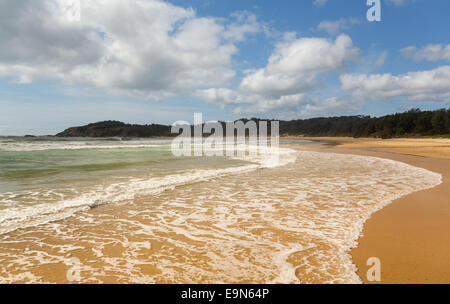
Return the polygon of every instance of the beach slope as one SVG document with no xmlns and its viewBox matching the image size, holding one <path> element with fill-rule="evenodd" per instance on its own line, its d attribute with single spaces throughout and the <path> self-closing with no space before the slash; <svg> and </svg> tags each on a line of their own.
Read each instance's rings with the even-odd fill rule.
<svg viewBox="0 0 450 304">
<path fill-rule="evenodd" d="M 388 140 L 333 138 L 320 138 L 328 144 L 321 147 L 322 150 L 340 153 L 365 155 L 386 158 L 424 168 L 442 175 L 443 183 L 434 188 L 418 192 L 402 197 L 375 214 L 366 223 L 364 227 L 363 236 L 358 240 L 359 246 L 351 251 L 354 262 L 358 268 L 358 274 L 365 283 L 450 283 L 450 140 L 440 139 L 398 139 Z M 381 282 L 369 282 L 367 278 L 367 271 L 371 268 L 367 264 L 367 260 L 372 257 L 378 257 L 381 262 Z M 309 138 L 314 140 L 318 138 Z"/>
</svg>

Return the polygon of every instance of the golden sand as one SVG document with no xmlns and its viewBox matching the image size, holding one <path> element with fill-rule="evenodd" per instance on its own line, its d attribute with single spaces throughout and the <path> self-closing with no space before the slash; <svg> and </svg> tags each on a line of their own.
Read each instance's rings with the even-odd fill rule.
<svg viewBox="0 0 450 304">
<path fill-rule="evenodd" d="M 342 137 L 322 137 L 318 138 L 314 137 L 288 137 L 291 138 L 306 139 L 314 141 L 321 141 L 344 148 L 361 149 L 365 151 L 378 151 L 391 152 L 399 154 L 422 156 L 437 158 L 450 159 L 450 139 L 389 139 L 385 140 L 368 138 L 358 139 Z"/>
<path fill-rule="evenodd" d="M 208 266 L 210 262 L 233 259 L 237 274 L 231 269 L 223 269 L 221 281 L 228 282 L 232 277 L 234 283 L 261 283 L 277 280 L 276 273 L 271 273 L 266 264 L 274 256 L 265 256 L 273 244 L 296 244 L 308 246 L 304 233 L 294 234 L 274 226 L 257 212 L 248 218 L 242 217 L 225 231 L 219 226 L 214 228 L 214 234 L 223 236 L 222 243 L 230 247 L 219 247 L 215 255 L 208 255 L 211 246 L 195 238 L 189 239 L 185 234 L 164 232 L 157 229 L 161 222 L 182 227 L 183 221 L 177 222 L 177 214 L 188 212 L 196 228 L 204 231 L 204 235 L 196 236 L 214 239 L 210 223 L 199 221 L 196 215 L 201 210 L 206 218 L 216 216 L 224 204 L 216 204 L 222 192 L 213 193 L 212 189 L 220 189 L 213 185 L 199 183 L 195 185 L 184 186 L 150 199 L 142 198 L 137 202 L 100 206 L 59 222 L 15 231 L 0 238 L 0 249 L 4 256 L 0 261 L 0 268 L 5 276 L 11 275 L 15 277 L 14 282 L 41 282 L 68 283 L 67 270 L 72 266 L 66 262 L 75 256 L 82 264 L 83 283 L 136 283 L 140 282 L 177 283 L 181 277 L 185 283 L 218 281 L 217 274 L 209 277 Z M 326 145 L 309 145 L 306 149 L 315 149 L 325 152 L 373 156 L 395 160 L 443 174 L 443 184 L 432 189 L 419 192 L 400 198 L 377 213 L 365 224 L 364 235 L 359 241 L 359 245 L 351 253 L 361 279 L 366 283 L 367 261 L 369 257 L 378 257 L 381 261 L 381 283 L 450 283 L 450 159 L 446 159 L 441 155 L 447 155 L 450 143 L 445 140 L 358 140 L 343 138 L 325 139 Z M 234 198 L 224 205 L 231 207 L 237 202 L 255 203 L 255 211 L 260 210 L 259 202 L 266 198 L 257 196 L 263 191 L 255 191 L 252 198 L 246 191 L 246 183 L 261 187 L 261 181 L 275 180 L 287 184 L 300 168 L 291 165 L 288 169 L 263 170 L 250 173 L 238 184 L 233 176 L 216 181 L 228 185 Z M 334 251 L 325 243 L 308 250 L 294 250 L 288 260 L 295 268 L 295 275 L 306 283 L 322 283 L 332 280 L 326 276 L 340 270 L 330 267 L 323 273 L 303 267 L 305 259 L 311 265 L 322 265 L 328 262 Z M 262 270 L 253 274 L 253 278 L 243 271 L 239 261 L 246 261 L 248 256 L 258 259 L 251 262 Z M 251 232 L 252 239 L 258 239 L 259 248 L 245 245 L 250 241 L 244 236 L 227 239 L 234 230 Z M 173 215 L 162 218 L 155 212 L 168 201 L 176 203 L 172 206 Z M 293 192 L 282 191 L 274 197 L 280 204 L 294 201 Z M 284 220 L 297 214 L 299 209 L 287 209 L 278 215 Z M 159 276 L 163 265 L 170 265 L 174 276 Z M 432 157 L 424 156 L 417 147 L 433 149 L 437 153 Z M 204 272 L 190 278 L 197 266 L 202 264 Z M 176 201 L 191 196 L 187 204 L 177 206 Z M 196 204 L 202 195 L 205 201 L 199 209 Z M 238 203 L 231 214 L 241 213 Z M 222 255 L 228 249 L 233 255 Z M 185 208 L 191 208 L 196 211 L 191 213 Z M 250 256 L 248 250 L 257 250 Z M 231 213 L 225 210 L 224 215 Z M 150 231 L 153 237 L 149 239 Z"/>
<path fill-rule="evenodd" d="M 388 140 L 333 138 L 309 138 L 313 140 L 324 140 L 332 145 L 324 145 L 321 149 L 332 152 L 373 156 L 391 159 L 440 173 L 443 177 L 443 183 L 435 188 L 415 193 L 402 197 L 375 214 L 365 224 L 363 234 L 359 241 L 359 246 L 351 251 L 353 259 L 358 268 L 358 274 L 365 283 L 369 283 L 366 274 L 369 268 L 366 264 L 369 257 L 378 257 L 381 261 L 381 283 L 450 283 L 450 140 L 442 139 L 400 139 Z"/>
</svg>

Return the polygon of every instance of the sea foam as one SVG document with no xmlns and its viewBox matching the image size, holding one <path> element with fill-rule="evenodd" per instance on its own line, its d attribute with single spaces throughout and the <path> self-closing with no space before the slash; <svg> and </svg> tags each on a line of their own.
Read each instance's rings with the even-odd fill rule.
<svg viewBox="0 0 450 304">
<path fill-rule="evenodd" d="M 237 174 L 258 169 L 285 165 L 295 160 L 295 151 L 289 149 L 265 147 L 254 155 L 245 154 L 232 158 L 248 162 L 246 165 L 234 166 L 228 168 L 195 170 L 183 170 L 184 172 L 177 174 L 168 174 L 162 177 L 130 178 L 125 181 L 107 184 L 100 184 L 87 188 L 55 189 L 29 190 L 0 193 L 0 205 L 4 208 L 0 209 L 0 234 L 7 233 L 19 228 L 25 228 L 66 218 L 76 213 L 99 205 L 133 200 L 138 196 L 154 195 L 163 191 L 170 190 L 177 186 L 193 183 L 231 174 Z M 155 145 L 155 141 L 150 141 L 143 145 L 131 144 L 127 142 L 121 146 L 97 145 L 86 146 L 78 142 L 69 144 L 60 142 L 45 144 L 39 144 L 28 147 L 24 145 L 3 147 L 4 150 L 13 151 L 39 151 L 48 149 L 52 150 L 93 149 L 140 148 L 152 149 L 156 147 L 167 147 L 167 145 Z M 248 151 L 248 145 L 237 145 L 234 151 Z M 18 204 L 19 199 L 23 202 Z M 167 141 L 156 141 L 162 143 Z"/>
<path fill-rule="evenodd" d="M 0 245 L 7 244 L 0 252 L 0 258 L 6 267 L 0 267 L 0 282 L 52 282 L 52 278 L 38 277 L 32 268 L 39 256 L 39 263 L 62 263 L 67 257 L 67 253 L 92 252 L 92 256 L 79 256 L 83 275 L 82 283 L 104 282 L 104 277 L 113 278 L 114 282 L 131 283 L 361 283 L 348 250 L 356 246 L 365 221 L 374 213 L 401 196 L 436 186 L 443 180 L 440 174 L 391 160 L 372 157 L 280 149 L 281 163 L 263 162 L 271 157 L 256 157 L 252 163 L 236 167 L 206 170 L 197 170 L 146 179 L 133 179 L 96 189 L 80 201 L 88 202 L 86 210 L 100 198 L 109 202 L 134 199 L 131 205 L 110 204 L 105 208 L 79 212 L 71 221 L 62 221 L 34 227 L 30 235 L 27 229 L 14 231 L 14 239 L 0 235 Z M 28 251 L 14 250 L 17 238 L 33 247 Z M 5 223 L 14 218 L 21 222 L 19 210 L 13 214 L 2 214 Z M 15 267 L 28 276 L 8 272 Z M 68 207 L 82 208 L 77 201 Z M 121 248 L 120 254 L 110 248 Z"/>
</svg>

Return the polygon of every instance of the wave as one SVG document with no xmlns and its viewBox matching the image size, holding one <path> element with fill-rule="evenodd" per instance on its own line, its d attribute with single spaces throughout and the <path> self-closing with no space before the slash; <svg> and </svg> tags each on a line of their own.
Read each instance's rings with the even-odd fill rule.
<svg viewBox="0 0 450 304">
<path fill-rule="evenodd" d="M 269 151 L 251 164 L 220 170 L 192 170 L 157 178 L 127 180 L 112 187 L 101 187 L 91 193 L 102 199 L 117 199 L 155 193 L 169 189 L 173 191 L 121 207 L 105 209 L 82 214 L 71 221 L 65 221 L 54 226 L 47 225 L 34 229 L 32 236 L 26 231 L 18 231 L 14 238 L 26 242 L 37 242 L 35 246 L 49 254 L 38 263 L 45 263 L 66 257 L 67 247 L 89 243 L 96 257 L 80 257 L 83 267 L 84 283 L 101 282 L 105 276 L 114 277 L 117 282 L 146 283 L 215 283 L 238 282 L 273 283 L 361 283 L 348 250 L 356 245 L 365 221 L 374 213 L 401 196 L 438 185 L 442 180 L 442 175 L 399 162 L 372 157 L 279 149 L 279 165 L 289 165 L 268 170 L 256 170 L 275 165 Z M 0 255 L 10 271 L 11 265 L 29 265 L 30 270 L 36 263 L 36 251 L 23 252 L 11 251 Z M 127 251 L 119 257 L 107 250 L 111 243 L 119 244 Z M 143 271 L 139 266 L 144 263 L 157 266 L 157 273 Z M 198 183 L 182 188 L 176 186 L 211 179 L 208 183 Z M 16 282 L 20 277 L 9 276 L 3 282 Z M 76 233 L 81 227 L 90 233 Z M 150 254 L 148 249 L 154 244 L 158 244 Z M 41 278 L 28 278 L 32 282 Z M 296 157 L 298 161 L 290 162 Z"/>
<path fill-rule="evenodd" d="M 123 182 L 94 186 L 90 190 L 74 188 L 62 191 L 57 189 L 42 190 L 32 191 L 33 190 L 2 193 L 0 203 L 8 207 L 0 211 L 0 235 L 21 228 L 30 227 L 66 218 L 78 212 L 87 210 L 93 207 L 106 204 L 132 200 L 137 196 L 154 195 L 167 190 L 173 189 L 178 186 L 202 181 L 227 175 L 244 173 L 263 168 L 269 168 L 285 165 L 295 160 L 295 151 L 288 149 L 276 149 L 266 148 L 262 153 L 254 156 L 234 157 L 237 159 L 247 161 L 251 164 L 219 169 L 188 170 L 182 173 L 167 175 L 162 177 L 132 178 Z M 19 197 L 29 199 L 25 206 L 17 206 L 16 202 Z M 36 203 L 43 200 L 45 203 Z"/>
<path fill-rule="evenodd" d="M 121 145 L 107 145 L 95 144 L 77 143 L 77 142 L 68 144 L 68 143 L 63 144 L 59 143 L 34 144 L 24 143 L 4 143 L 0 145 L 0 151 L 19 152 L 43 151 L 52 150 L 72 150 L 95 149 L 129 149 L 146 148 L 167 147 L 169 144 L 158 144 L 154 143 L 138 144 L 122 144 L 124 142 L 120 141 Z"/>
</svg>

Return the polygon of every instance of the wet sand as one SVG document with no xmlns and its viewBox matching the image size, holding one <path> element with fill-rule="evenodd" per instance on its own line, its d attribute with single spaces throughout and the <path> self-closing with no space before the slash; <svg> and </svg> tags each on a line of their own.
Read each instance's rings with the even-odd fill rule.
<svg viewBox="0 0 450 304">
<path fill-rule="evenodd" d="M 308 138 L 328 143 L 318 149 L 338 153 L 366 155 L 387 158 L 430 170 L 442 174 L 444 183 L 434 188 L 418 192 L 402 197 L 373 215 L 366 223 L 364 227 L 363 236 L 358 240 L 359 245 L 350 252 L 358 269 L 358 274 L 365 283 L 369 283 L 366 275 L 369 268 L 366 264 L 369 257 L 378 257 L 381 261 L 381 283 L 450 283 L 450 140 L 440 139 L 407 139 L 385 140 L 337 138 Z"/>
<path fill-rule="evenodd" d="M 0 236 L 0 282 L 10 283 L 271 283 L 361 283 L 348 250 L 353 248 L 365 221 L 370 215 L 404 193 L 429 188 L 437 184 L 440 178 L 424 170 L 389 161 L 364 157 L 303 151 L 324 145 L 292 142 L 291 148 L 301 150 L 293 153 L 297 159 L 286 166 L 257 170 L 191 183 L 148 196 L 137 197 L 133 200 L 98 206 L 61 221 L 17 230 Z M 73 276 L 72 272 L 79 275 L 78 280 Z"/>
<path fill-rule="evenodd" d="M 135 202 L 125 202 L 99 206 L 58 222 L 18 230 L 0 237 L 0 275 L 6 283 L 74 283 L 67 276 L 73 257 L 80 263 L 81 283 L 197 283 L 230 282 L 239 283 L 296 282 L 297 277 L 301 283 L 335 283 L 354 282 L 355 272 L 350 255 L 342 254 L 320 235 L 307 234 L 309 224 L 317 231 L 317 224 L 323 225 L 319 232 L 326 233 L 333 241 L 346 234 L 345 228 L 340 235 L 337 228 L 344 228 L 362 217 L 356 203 L 342 218 L 335 214 L 339 226 L 325 225 L 331 217 L 329 212 L 317 213 L 315 208 L 309 210 L 297 194 L 313 189 L 322 179 L 306 184 L 312 171 L 320 167 L 314 163 L 317 157 L 312 155 L 306 163 L 296 162 L 288 166 L 240 174 L 238 183 L 235 176 L 227 176 L 204 183 L 189 184 L 151 197 L 136 198 Z M 326 144 L 292 145 L 292 148 L 347 154 L 367 155 L 390 159 L 441 173 L 444 183 L 437 187 L 402 197 L 372 216 L 365 225 L 363 236 L 351 253 L 359 277 L 366 283 L 367 259 L 371 257 L 381 258 L 382 283 L 450 283 L 450 159 L 445 158 L 449 143 L 442 141 L 425 141 L 426 149 L 436 149 L 440 158 L 402 154 L 414 154 L 421 142 L 406 143 L 393 141 L 357 140 L 343 138 L 321 139 Z M 354 169 L 350 176 L 343 171 L 354 164 L 360 172 L 364 162 L 353 161 L 342 167 L 345 157 L 338 161 L 334 155 L 332 161 L 323 159 L 322 167 L 335 172 L 319 195 L 344 195 L 339 185 L 343 178 L 354 179 Z M 363 176 L 370 180 L 385 176 L 366 164 L 368 172 Z M 373 190 L 362 199 L 378 201 Z M 368 189 L 354 189 L 359 195 Z M 297 180 L 302 169 L 305 179 Z M 342 264 L 351 266 L 342 273 Z M 329 197 L 318 198 L 325 203 L 329 201 Z M 348 201 L 348 197 L 340 197 L 338 201 Z M 302 215 L 309 216 L 302 224 Z M 403 176 L 401 180 L 415 181 Z M 402 153 L 394 149 L 403 148 Z"/>
</svg>

